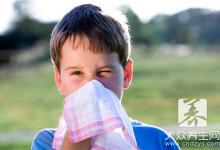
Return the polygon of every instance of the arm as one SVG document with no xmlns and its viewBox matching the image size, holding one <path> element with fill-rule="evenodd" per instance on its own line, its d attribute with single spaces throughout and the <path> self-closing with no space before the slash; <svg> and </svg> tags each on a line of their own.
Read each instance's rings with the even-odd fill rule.
<svg viewBox="0 0 220 150">
<path fill-rule="evenodd" d="M 66 132 L 63 143 L 62 148 L 62 150 L 87 150 L 91 149 L 91 138 L 86 139 L 77 143 L 71 143 L 71 141 L 70 141 L 68 132 Z"/>
</svg>

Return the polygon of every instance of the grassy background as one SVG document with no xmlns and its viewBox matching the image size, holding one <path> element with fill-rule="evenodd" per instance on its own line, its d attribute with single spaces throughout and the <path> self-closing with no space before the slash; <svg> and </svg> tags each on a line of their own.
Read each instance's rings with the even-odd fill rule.
<svg viewBox="0 0 220 150">
<path fill-rule="evenodd" d="M 29 150 L 31 146 L 31 143 L 29 142 L 7 142 L 3 143 L 0 143 L 0 149 L 3 150 Z"/>
<path fill-rule="evenodd" d="M 194 55 L 196 56 L 182 57 L 159 57 L 141 58 L 137 57 L 135 58 L 134 73 L 134 79 L 131 87 L 127 92 L 126 90 L 124 100 L 123 102 L 128 111 L 129 114 L 135 118 L 137 118 L 147 123 L 158 125 L 173 124 L 177 124 L 177 102 L 179 98 L 204 98 L 208 100 L 208 123 L 220 123 L 220 119 L 218 115 L 220 112 L 220 101 L 219 103 L 220 95 L 220 81 L 219 77 L 220 73 L 220 61 L 218 55 Z"/>
<path fill-rule="evenodd" d="M 123 104 L 131 117 L 146 123 L 160 126 L 165 125 L 177 125 L 177 102 L 179 98 L 206 98 L 208 101 L 208 124 L 220 123 L 219 113 L 220 115 L 220 91 L 220 62 L 219 55 L 208 54 L 192 55 L 187 57 L 167 56 L 149 56 L 145 53 L 138 53 L 133 54 L 134 63 L 134 75 L 133 82 L 130 88 L 124 92 Z M 10 68 L 0 70 L 0 114 L 1 119 L 0 124 L 0 132 L 15 131 L 37 131 L 43 128 L 52 127 L 56 127 L 57 122 L 62 106 L 62 97 L 57 91 L 53 79 L 52 65 L 48 62 L 46 62 L 32 67 L 16 69 Z M 19 149 L 26 149 L 25 147 L 30 147 L 30 143 L 25 143 L 13 142 L 11 143 L 0 143 L 0 149 L 13 149 L 13 145 Z"/>
</svg>

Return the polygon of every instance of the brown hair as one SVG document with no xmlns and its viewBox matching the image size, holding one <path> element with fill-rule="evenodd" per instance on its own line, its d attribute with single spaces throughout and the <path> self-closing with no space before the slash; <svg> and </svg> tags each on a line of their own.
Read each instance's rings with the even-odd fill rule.
<svg viewBox="0 0 220 150">
<path fill-rule="evenodd" d="M 57 23 L 52 32 L 50 43 L 50 48 L 51 58 L 54 65 L 60 70 L 61 49 L 64 43 L 67 38 L 73 38 L 73 39 L 77 36 L 84 36 L 88 38 L 90 45 L 90 49 L 94 52 L 100 52 L 104 51 L 110 53 L 115 52 L 119 55 L 119 60 L 123 67 L 125 66 L 130 54 L 130 36 L 128 31 L 128 27 L 126 21 L 114 18 L 106 14 L 102 11 L 100 7 L 90 4 L 85 4 L 74 8 L 63 17 L 61 21 Z"/>
</svg>

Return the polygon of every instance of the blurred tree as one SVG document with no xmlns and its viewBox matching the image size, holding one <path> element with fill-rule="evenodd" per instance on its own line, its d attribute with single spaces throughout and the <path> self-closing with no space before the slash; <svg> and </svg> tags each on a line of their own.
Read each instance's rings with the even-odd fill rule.
<svg viewBox="0 0 220 150">
<path fill-rule="evenodd" d="M 192 37 L 191 33 L 192 34 L 189 26 L 187 26 L 187 19 L 186 22 L 181 20 L 178 18 L 178 14 L 171 17 L 168 17 L 167 23 L 168 21 L 167 32 L 168 36 L 167 34 L 168 39 L 167 37 L 167 42 L 171 43 L 186 44 L 192 43 L 191 42 Z"/>
<path fill-rule="evenodd" d="M 165 43 L 189 44 L 204 44 L 208 45 L 213 44 L 218 44 L 220 41 L 220 31 L 218 26 L 220 23 L 220 12 L 217 12 L 204 9 L 188 9 L 170 16 L 163 15 L 159 15 L 151 19 L 146 25 L 148 27 L 148 31 L 150 31 L 150 34 L 154 40 L 155 41 Z"/>
<path fill-rule="evenodd" d="M 130 32 L 132 39 L 133 42 L 137 44 L 151 44 L 151 40 L 152 40 L 150 35 L 149 34 L 148 29 L 145 25 L 133 11 L 128 7 L 125 10 L 124 8 L 125 14 L 126 15 L 128 19 Z"/>
<path fill-rule="evenodd" d="M 29 1 L 25 0 L 19 0 L 14 2 L 14 8 L 16 15 L 16 17 L 13 23 L 11 28 L 3 35 L 0 35 L 0 64 L 10 62 L 11 57 L 14 53 L 22 48 L 28 47 L 31 46 L 37 42 L 46 40 L 48 43 L 52 29 L 55 25 L 55 22 L 47 23 L 43 23 L 39 21 L 34 19 L 30 16 L 29 9 Z M 45 54 L 46 56 L 45 57 L 49 58 L 49 54 Z"/>
<path fill-rule="evenodd" d="M 191 9 L 185 10 L 170 16 L 166 15 L 158 15 L 153 18 L 147 23 L 143 23 L 139 18 L 128 6 L 124 7 L 124 12 L 128 19 L 129 23 L 132 40 L 135 44 L 142 44 L 147 45 L 165 43 L 190 44 L 197 43 L 208 44 L 218 44 L 220 41 L 220 31 L 218 26 L 220 23 L 220 12 L 211 11 L 204 9 Z M 10 30 L 7 31 L 4 35 L 0 35 L 0 51 L 14 49 L 18 50 L 19 48 L 31 46 L 35 43 L 40 40 L 49 40 L 50 34 L 55 22 L 49 23 L 43 23 L 37 20 L 33 19 L 30 15 L 29 11 L 30 7 L 28 0 L 19 0 L 14 3 L 14 7 L 16 15 L 16 18 Z"/>
<path fill-rule="evenodd" d="M 167 19 L 168 16 L 164 15 L 158 15 L 156 16 L 151 20 L 147 23 L 144 25 L 149 28 L 149 32 L 151 36 L 152 40 L 154 44 L 162 43 L 166 41 L 168 41 L 169 36 L 168 31 L 168 27 L 169 25 Z"/>
<path fill-rule="evenodd" d="M 29 1 L 25 0 L 19 0 L 14 3 L 14 7 L 16 15 L 16 17 L 10 30 L 8 30 L 5 34 L 0 36 L 0 50 L 3 49 L 9 49 L 7 50 L 14 49 L 18 49 L 23 47 L 27 47 L 32 45 L 38 41 L 41 40 L 49 40 L 50 34 L 52 29 L 55 24 L 55 22 L 49 23 L 43 23 L 36 20 L 31 17 L 29 11 Z"/>
<path fill-rule="evenodd" d="M 29 8 L 30 10 L 30 1 L 26 0 L 18 0 L 14 2 L 14 7 L 16 18 L 16 20 L 22 20 L 24 18 L 30 18 L 30 13 Z"/>
</svg>

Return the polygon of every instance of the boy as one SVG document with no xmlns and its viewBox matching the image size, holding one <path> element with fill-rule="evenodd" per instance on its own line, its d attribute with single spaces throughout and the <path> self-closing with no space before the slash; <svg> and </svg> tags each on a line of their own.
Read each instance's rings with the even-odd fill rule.
<svg viewBox="0 0 220 150">
<path fill-rule="evenodd" d="M 51 57 L 54 64 L 54 72 L 56 85 L 60 93 L 65 96 L 69 95 L 91 80 L 96 80 L 103 84 L 106 88 L 110 90 L 121 100 L 122 98 L 124 88 L 128 88 L 132 79 L 132 61 L 129 57 L 130 53 L 130 37 L 125 20 L 118 20 L 106 14 L 97 6 L 89 4 L 81 5 L 75 8 L 65 15 L 61 21 L 56 25 L 52 33 L 50 46 L 51 50 Z M 137 121 L 131 120 L 137 144 L 140 149 L 158 150 L 165 149 L 177 150 L 179 148 L 173 139 L 161 129 L 143 124 Z M 37 134 L 33 142 L 32 147 L 33 150 L 53 149 L 52 145 L 55 129 L 44 129 Z M 89 149 L 89 144 L 92 142 L 90 138 L 74 144 L 69 141 L 69 136 L 67 131 L 63 143 L 63 149 Z"/>
</svg>

